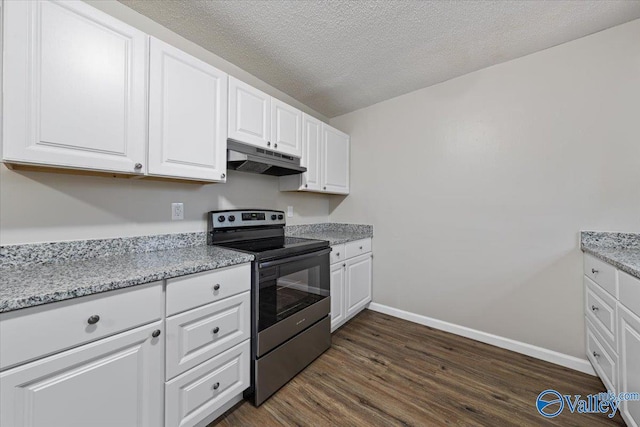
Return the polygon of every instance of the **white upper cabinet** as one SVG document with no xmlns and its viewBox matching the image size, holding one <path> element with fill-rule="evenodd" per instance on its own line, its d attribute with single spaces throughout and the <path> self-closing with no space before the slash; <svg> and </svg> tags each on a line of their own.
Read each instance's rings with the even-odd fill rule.
<svg viewBox="0 0 640 427">
<path fill-rule="evenodd" d="M 4 3 L 4 59 L 3 136 L 2 159 L 9 162 L 132 173 L 145 173 L 146 139 L 147 35 L 80 1 L 55 2 L 47 1 L 9 1 Z"/>
<path fill-rule="evenodd" d="M 149 175 L 216 181 L 224 181 L 226 176 L 227 104 L 227 74 L 204 62 L 155 38 L 150 39 L 149 135 Z"/>
<path fill-rule="evenodd" d="M 308 191 L 338 194 L 349 194 L 349 163 L 350 141 L 349 136 L 310 116 L 303 114 L 302 123 L 302 152 L 301 165 L 306 167 L 307 171 L 303 174 L 280 177 L 280 191 Z"/>
<path fill-rule="evenodd" d="M 271 148 L 271 123 L 270 110 L 271 98 L 270 96 L 229 75 L 229 109 L 228 114 L 229 120 L 228 137 L 235 140 L 262 148 Z"/>
<path fill-rule="evenodd" d="M 228 113 L 229 131 L 228 137 L 237 141 L 297 157 L 302 155 L 302 112 L 295 108 L 229 75 L 229 109 Z"/>
<path fill-rule="evenodd" d="M 298 157 L 302 155 L 302 112 L 275 98 L 271 98 L 271 138 L 272 148 L 276 151 Z"/>
<path fill-rule="evenodd" d="M 303 182 L 301 182 L 303 188 L 312 191 L 316 191 L 321 190 L 320 176 L 321 170 L 321 157 L 322 135 L 322 122 L 306 114 L 303 114 L 303 146 L 301 164 L 307 168 L 307 172 L 300 175 Z"/>
<path fill-rule="evenodd" d="M 330 126 L 323 124 L 322 169 L 322 180 L 321 184 L 323 190 L 332 193 L 345 194 L 349 194 L 349 176 L 350 154 L 350 139 L 348 135 Z"/>
</svg>

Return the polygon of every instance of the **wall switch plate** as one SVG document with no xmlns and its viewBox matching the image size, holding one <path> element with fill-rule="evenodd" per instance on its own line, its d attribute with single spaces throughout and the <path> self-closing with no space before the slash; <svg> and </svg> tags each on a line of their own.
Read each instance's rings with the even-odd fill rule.
<svg viewBox="0 0 640 427">
<path fill-rule="evenodd" d="M 184 208 L 183 203 L 173 203 L 171 204 L 172 212 L 172 220 L 183 220 L 184 218 Z"/>
<path fill-rule="evenodd" d="M 292 218 L 293 216 L 293 206 L 287 206 L 287 216 L 288 218 Z"/>
</svg>

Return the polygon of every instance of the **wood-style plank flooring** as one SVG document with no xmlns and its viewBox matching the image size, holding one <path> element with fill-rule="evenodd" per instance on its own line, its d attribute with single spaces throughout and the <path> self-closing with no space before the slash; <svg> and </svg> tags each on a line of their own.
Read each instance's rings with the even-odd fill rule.
<svg viewBox="0 0 640 427">
<path fill-rule="evenodd" d="M 567 426 L 586 426 L 625 425 L 618 413 L 612 420 L 601 414 L 572 414 L 566 409 L 557 418 L 545 419 L 535 410 L 535 401 L 540 391 L 553 388 L 564 394 L 579 394 L 583 396 L 606 390 L 598 378 L 472 340 L 371 311 L 366 310 L 333 334 L 333 347 L 257 409 L 247 402 L 241 403 L 211 426 L 391 426 L 395 425 L 426 426 L 454 425 L 461 426 L 531 426 L 544 425 Z"/>
</svg>

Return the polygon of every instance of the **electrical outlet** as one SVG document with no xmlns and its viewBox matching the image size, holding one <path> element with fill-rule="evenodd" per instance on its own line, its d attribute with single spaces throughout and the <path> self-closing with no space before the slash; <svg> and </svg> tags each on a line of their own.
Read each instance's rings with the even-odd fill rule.
<svg viewBox="0 0 640 427">
<path fill-rule="evenodd" d="M 288 218 L 292 218 L 294 214 L 293 207 L 294 206 L 288 206 L 287 209 L 287 216 Z"/>
<path fill-rule="evenodd" d="M 171 204 L 172 212 L 172 220 L 183 220 L 184 218 L 184 207 L 183 203 L 173 203 Z"/>
</svg>

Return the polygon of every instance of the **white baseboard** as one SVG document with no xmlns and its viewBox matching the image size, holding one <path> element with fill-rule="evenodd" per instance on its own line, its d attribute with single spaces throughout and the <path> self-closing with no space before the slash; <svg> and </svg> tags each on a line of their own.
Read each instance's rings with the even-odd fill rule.
<svg viewBox="0 0 640 427">
<path fill-rule="evenodd" d="M 596 374 L 588 360 L 582 359 L 551 350 L 514 340 L 440 320 L 398 309 L 377 303 L 371 302 L 368 307 L 371 310 L 440 330 L 506 349 L 588 374 L 595 376 Z"/>
</svg>

